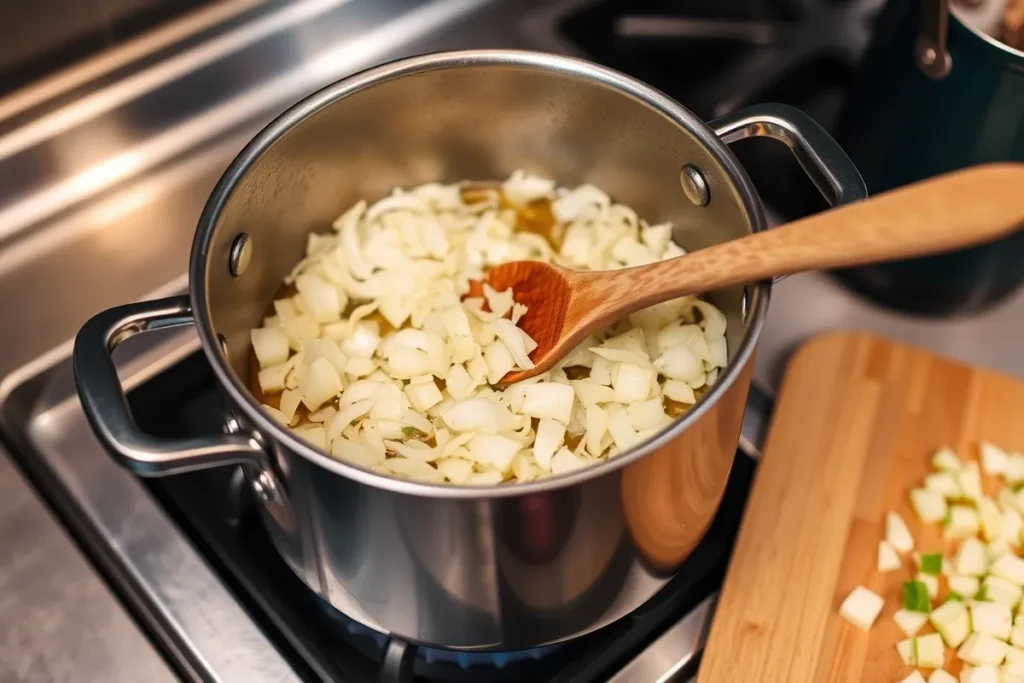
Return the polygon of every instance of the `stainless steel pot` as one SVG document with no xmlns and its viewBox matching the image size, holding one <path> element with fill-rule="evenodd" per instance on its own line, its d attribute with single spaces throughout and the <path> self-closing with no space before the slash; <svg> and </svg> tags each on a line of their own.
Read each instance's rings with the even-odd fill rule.
<svg viewBox="0 0 1024 683">
<path fill-rule="evenodd" d="M 544 173 L 567 185 L 592 182 L 651 219 L 674 221 L 677 241 L 691 250 L 765 228 L 763 211 L 751 183 L 725 143 L 751 136 L 775 137 L 790 146 L 819 187 L 834 204 L 866 196 L 859 173 L 830 137 L 800 111 L 776 105 L 759 107 L 707 125 L 664 94 L 621 74 L 580 60 L 528 52 L 470 51 L 417 57 L 374 68 L 325 88 L 287 111 L 256 137 L 224 173 L 200 219 L 191 256 L 189 296 L 132 304 L 102 312 L 82 327 L 75 344 L 74 367 L 82 404 L 99 438 L 125 466 L 146 477 L 223 465 L 241 465 L 262 506 L 263 519 L 281 555 L 308 586 L 340 611 L 370 627 L 417 642 L 464 649 L 521 649 L 572 638 L 610 623 L 637 608 L 664 585 L 704 534 L 718 506 L 735 454 L 751 374 L 754 349 L 768 303 L 769 283 L 717 292 L 710 297 L 728 316 L 730 366 L 694 409 L 656 437 L 600 466 L 524 485 L 483 488 L 434 485 L 388 478 L 339 462 L 298 439 L 262 413 L 247 389 L 249 336 L 285 275 L 303 254 L 307 233 L 322 230 L 353 201 L 424 181 L 501 178 L 520 167 Z M 226 400 L 225 435 L 170 442 L 151 438 L 134 427 L 109 351 L 129 336 L 159 327 L 194 324 Z"/>
</svg>

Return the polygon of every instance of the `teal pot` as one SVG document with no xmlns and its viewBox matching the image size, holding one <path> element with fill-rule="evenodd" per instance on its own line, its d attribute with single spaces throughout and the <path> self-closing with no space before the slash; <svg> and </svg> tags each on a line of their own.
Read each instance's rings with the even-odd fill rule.
<svg viewBox="0 0 1024 683">
<path fill-rule="evenodd" d="M 891 0 L 879 16 L 875 35 L 867 53 L 855 87 L 840 120 L 836 136 L 860 170 L 872 194 L 956 169 L 990 161 L 1024 160 L 1024 54 L 972 29 L 952 12 L 948 18 L 948 68 L 929 69 L 917 61 L 923 17 L 934 8 L 930 0 Z M 905 311 L 935 315 L 977 312 L 998 302 L 1024 283 L 1024 230 L 995 243 L 945 255 L 843 271 L 837 274 L 851 287 L 882 304 Z"/>
</svg>

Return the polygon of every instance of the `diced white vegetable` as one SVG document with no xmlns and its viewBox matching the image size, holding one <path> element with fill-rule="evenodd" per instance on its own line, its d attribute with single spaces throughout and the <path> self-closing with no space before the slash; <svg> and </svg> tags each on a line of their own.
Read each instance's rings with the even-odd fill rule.
<svg viewBox="0 0 1024 683">
<path fill-rule="evenodd" d="M 935 492 L 940 494 L 948 500 L 953 500 L 959 498 L 961 493 L 958 477 L 949 472 L 937 472 L 926 475 L 925 480 L 924 487 Z"/>
<path fill-rule="evenodd" d="M 421 413 L 425 413 L 428 409 L 441 402 L 443 399 L 441 392 L 433 381 L 417 383 L 411 383 L 405 387 L 405 392 L 413 408 Z"/>
<path fill-rule="evenodd" d="M 529 480 L 604 460 L 649 438 L 670 421 L 661 402 L 667 398 L 687 406 L 695 404 L 694 389 L 713 383 L 728 359 L 725 316 L 715 306 L 692 297 L 657 304 L 593 335 L 561 365 L 517 386 L 489 387 L 516 367 L 533 367 L 528 356 L 538 345 L 517 325 L 529 309 L 516 303 L 513 290 L 497 291 L 484 282 L 481 296 L 467 297 L 470 281 L 480 282 L 486 268 L 508 260 L 540 260 L 575 268 L 605 270 L 672 258 L 685 252 L 671 241 L 672 225 L 647 226 L 630 208 L 614 203 L 599 188 L 556 189 L 552 180 L 517 172 L 499 190 L 430 183 L 394 192 L 371 205 L 359 201 L 334 222 L 335 233 L 308 235 L 305 257 L 284 279 L 297 293 L 280 299 L 250 338 L 260 370 L 255 379 L 263 393 L 280 393 L 280 408 L 267 413 L 340 459 L 382 474 L 425 481 L 484 485 Z M 520 206 L 546 198 L 566 231 L 557 253 L 540 235 L 518 230 L 521 217 L 504 203 Z M 565 367 L 588 368 L 586 380 L 569 380 Z M 584 436 L 574 450 L 563 448 L 566 431 Z M 303 403 L 314 426 L 295 426 Z M 667 377 L 659 377 L 651 358 L 659 358 Z"/>
<path fill-rule="evenodd" d="M 664 410 L 661 398 L 656 398 L 646 401 L 642 401 L 630 404 L 626 410 L 632 427 L 638 431 L 654 430 L 659 429 L 668 424 L 671 420 Z"/>
<path fill-rule="evenodd" d="M 906 676 L 900 683 L 927 683 L 923 676 L 919 672 L 915 670 Z"/>
<path fill-rule="evenodd" d="M 970 617 L 967 609 L 960 601 L 950 600 L 932 610 L 929 620 L 949 647 L 958 647 L 963 643 L 970 633 Z"/>
<path fill-rule="evenodd" d="M 369 324 L 361 323 L 356 326 L 350 337 L 342 342 L 342 350 L 349 358 L 357 358 L 370 359 L 373 355 L 380 343 L 380 338 L 375 328 Z"/>
<path fill-rule="evenodd" d="M 686 383 L 676 380 L 666 380 L 662 386 L 662 393 L 668 398 L 679 403 L 690 405 L 696 403 L 696 397 L 693 388 Z"/>
<path fill-rule="evenodd" d="M 1024 482 L 1024 454 L 1014 452 L 1009 454 L 1007 468 L 1004 474 L 1004 478 L 1007 484 L 1014 485 Z"/>
<path fill-rule="evenodd" d="M 964 497 L 969 500 L 976 500 L 983 495 L 981 483 L 979 465 L 977 461 L 970 461 L 965 463 L 959 475 L 959 481 L 962 491 Z"/>
<path fill-rule="evenodd" d="M 1001 537 L 1002 533 L 1002 514 L 995 502 L 990 498 L 983 496 L 977 499 L 977 507 L 981 530 L 985 540 L 990 541 Z"/>
<path fill-rule="evenodd" d="M 937 450 L 932 459 L 933 466 L 938 470 L 957 474 L 961 471 L 963 464 L 953 450 L 947 447 L 944 447 Z"/>
<path fill-rule="evenodd" d="M 524 400 L 521 412 L 525 415 L 541 419 L 546 418 L 557 420 L 564 425 L 568 425 L 575 396 L 573 388 L 569 385 L 548 383 L 539 383 L 526 386 L 523 390 Z"/>
<path fill-rule="evenodd" d="M 900 609 L 894 614 L 893 619 L 904 633 L 909 637 L 914 636 L 929 621 L 929 615 L 921 612 L 916 612 Z"/>
<path fill-rule="evenodd" d="M 987 602 L 975 602 L 970 607 L 972 626 L 973 631 L 977 633 L 986 633 L 1002 640 L 1008 640 L 1012 626 L 1012 615 L 1010 607 L 1002 604 Z"/>
<path fill-rule="evenodd" d="M 981 583 L 981 590 L 989 601 L 1000 603 L 1013 607 L 1017 605 L 1021 602 L 1022 594 L 1022 588 L 1016 584 L 1004 578 L 992 575 L 987 575 Z"/>
<path fill-rule="evenodd" d="M 341 377 L 330 361 L 325 358 L 319 358 L 310 365 L 301 376 L 298 387 L 302 398 L 302 402 L 310 411 L 314 411 L 327 401 L 341 394 L 343 385 Z"/>
<path fill-rule="evenodd" d="M 865 631 L 869 630 L 884 605 L 884 600 L 874 592 L 862 586 L 856 586 L 840 606 L 839 614 L 850 623 Z"/>
<path fill-rule="evenodd" d="M 941 667 L 944 662 L 945 648 L 940 634 L 935 633 L 925 635 L 916 637 L 916 666 L 927 668 L 936 668 Z"/>
<path fill-rule="evenodd" d="M 474 397 L 458 403 L 445 410 L 441 415 L 447 427 L 456 432 L 480 432 L 494 434 L 515 428 L 515 419 L 505 408 L 484 398 Z"/>
<path fill-rule="evenodd" d="M 985 545 L 973 537 L 963 541 L 954 560 L 955 573 L 964 576 L 983 576 L 988 569 L 989 562 Z"/>
<path fill-rule="evenodd" d="M 919 572 L 915 575 L 914 579 L 924 583 L 928 591 L 929 597 L 933 599 L 938 596 L 939 584 L 938 577 L 934 575 Z"/>
<path fill-rule="evenodd" d="M 935 669 L 930 675 L 926 683 L 958 683 L 957 678 L 947 672 L 943 669 Z"/>
<path fill-rule="evenodd" d="M 1000 557 L 1011 552 L 1011 549 L 1008 543 L 1002 538 L 998 538 L 987 544 L 986 549 L 990 564 Z"/>
<path fill-rule="evenodd" d="M 914 549 L 914 543 L 913 538 L 906 524 L 900 516 L 894 512 L 888 512 L 886 519 L 886 539 L 899 553 L 907 553 Z"/>
<path fill-rule="evenodd" d="M 614 391 L 615 401 L 626 404 L 643 400 L 647 398 L 654 375 L 653 370 L 630 363 L 620 363 L 612 376 L 612 387 Z"/>
<path fill-rule="evenodd" d="M 1003 578 L 1019 586 L 1024 585 L 1024 559 L 1012 554 L 1007 554 L 997 559 L 992 565 L 990 571 L 993 576 Z"/>
<path fill-rule="evenodd" d="M 318 323 L 327 323 L 339 320 L 341 310 L 347 301 L 340 298 L 338 290 L 334 285 L 315 275 L 308 273 L 303 273 L 296 278 L 295 285 L 304 304 L 306 309 Z"/>
<path fill-rule="evenodd" d="M 879 541 L 877 567 L 878 571 L 883 572 L 891 571 L 900 568 L 902 563 L 894 547 L 887 541 L 883 540 Z"/>
<path fill-rule="evenodd" d="M 960 659 L 975 666 L 989 665 L 998 666 L 1005 657 L 1008 645 L 1004 642 L 988 634 L 982 633 L 972 633 L 959 649 L 957 654 Z"/>
<path fill-rule="evenodd" d="M 1019 546 L 1021 541 L 1022 532 L 1024 532 L 1024 518 L 1015 508 L 1007 508 L 1002 511 L 1002 518 L 1001 537 L 1011 546 L 1015 548 Z"/>
<path fill-rule="evenodd" d="M 914 666 L 916 661 L 915 638 L 908 638 L 897 643 L 896 648 L 899 655 L 904 664 L 908 666 Z"/>
<path fill-rule="evenodd" d="M 288 360 L 290 349 L 288 336 L 281 330 L 274 328 L 260 328 L 251 330 L 250 336 L 255 355 L 261 368 L 281 364 Z"/>
<path fill-rule="evenodd" d="M 997 668 L 991 665 L 983 665 L 971 669 L 962 671 L 961 676 L 961 683 L 1001 683 Z"/>
<path fill-rule="evenodd" d="M 262 368 L 258 374 L 258 382 L 261 389 L 265 394 L 277 393 L 285 389 L 288 376 L 293 368 L 293 364 L 288 362 Z"/>
<path fill-rule="evenodd" d="M 1024 626 L 1018 626 L 1020 625 L 1012 627 L 1009 639 L 1010 643 L 1017 648 L 1024 648 Z M 1024 665 L 1024 660 L 1021 660 L 1020 664 Z"/>
<path fill-rule="evenodd" d="M 966 505 L 953 505 L 949 507 L 949 513 L 946 521 L 945 530 L 945 537 L 951 539 L 964 539 L 973 537 L 977 535 L 980 525 L 978 515 L 974 508 Z"/>
<path fill-rule="evenodd" d="M 589 461 L 574 454 L 567 448 L 563 447 L 554 455 L 551 461 L 551 470 L 553 474 L 558 474 L 568 472 L 586 466 Z"/>
<path fill-rule="evenodd" d="M 982 471 L 987 475 L 998 476 L 1005 474 L 1009 465 L 1009 459 L 1006 453 L 1000 448 L 989 442 L 983 441 L 979 445 L 979 452 Z"/>
<path fill-rule="evenodd" d="M 503 473 L 509 470 L 513 457 L 522 449 L 522 443 L 515 439 L 499 434 L 479 434 L 471 439 L 468 445 L 469 458 L 478 463 L 488 465 Z"/>
<path fill-rule="evenodd" d="M 536 438 L 534 443 L 533 452 L 534 459 L 539 466 L 546 470 L 551 470 L 551 460 L 557 450 L 562 446 L 566 432 L 565 424 L 553 419 L 541 419 L 538 424 Z"/>
<path fill-rule="evenodd" d="M 980 582 L 976 576 L 968 576 L 952 575 L 946 578 L 949 589 L 966 599 L 973 598 L 979 590 Z"/>
<path fill-rule="evenodd" d="M 464 458 L 454 457 L 439 459 L 436 464 L 438 471 L 447 479 L 453 483 L 459 484 L 465 483 L 473 472 L 473 462 Z"/>
<path fill-rule="evenodd" d="M 910 494 L 911 503 L 916 513 L 920 520 L 926 523 L 931 523 L 941 521 L 946 517 L 948 508 L 945 497 L 940 493 L 927 489 L 913 489 Z"/>
</svg>

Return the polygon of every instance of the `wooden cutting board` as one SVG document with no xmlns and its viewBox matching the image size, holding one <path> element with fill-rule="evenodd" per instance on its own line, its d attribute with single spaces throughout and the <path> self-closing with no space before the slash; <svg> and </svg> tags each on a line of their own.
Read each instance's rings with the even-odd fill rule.
<svg viewBox="0 0 1024 683">
<path fill-rule="evenodd" d="M 951 446 L 963 459 L 976 459 L 978 440 L 988 440 L 1007 449 L 1024 451 L 1024 382 L 934 355 L 926 351 L 863 334 L 843 333 L 816 338 L 800 348 L 789 364 L 698 676 L 699 683 L 899 682 L 912 670 L 899 660 L 894 644 L 905 637 L 891 619 L 899 604 L 902 583 L 911 577 L 913 561 L 908 557 L 904 569 L 882 574 L 876 571 L 878 541 L 884 538 L 884 515 L 896 509 L 910 526 L 920 550 L 950 552 L 937 525 L 920 525 L 910 506 L 907 493 L 931 470 L 930 457 L 939 446 Z M 858 583 L 884 596 L 887 603 L 871 631 L 865 634 L 838 617 L 839 604 Z M 956 676 L 952 650 L 947 651 L 948 670 Z"/>
</svg>

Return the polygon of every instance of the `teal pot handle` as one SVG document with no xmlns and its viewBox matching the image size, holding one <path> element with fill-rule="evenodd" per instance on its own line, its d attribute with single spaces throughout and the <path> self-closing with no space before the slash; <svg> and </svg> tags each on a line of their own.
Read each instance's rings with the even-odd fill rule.
<svg viewBox="0 0 1024 683">
<path fill-rule="evenodd" d="M 934 0 L 890 0 L 878 20 L 875 36 L 865 58 L 855 86 L 840 119 L 836 136 L 861 172 L 872 194 L 956 169 L 993 161 L 1024 161 L 1024 54 L 974 32 L 953 15 L 949 16 L 946 46 L 950 65 L 947 74 L 926 73 L 919 60 L 922 20 L 933 8 Z M 843 271 L 837 275 L 856 290 L 885 305 L 912 312 L 939 315 L 976 312 L 991 306 L 1016 290 L 1024 280 L 1024 234 L 1018 233 L 995 243 L 945 255 Z"/>
</svg>

